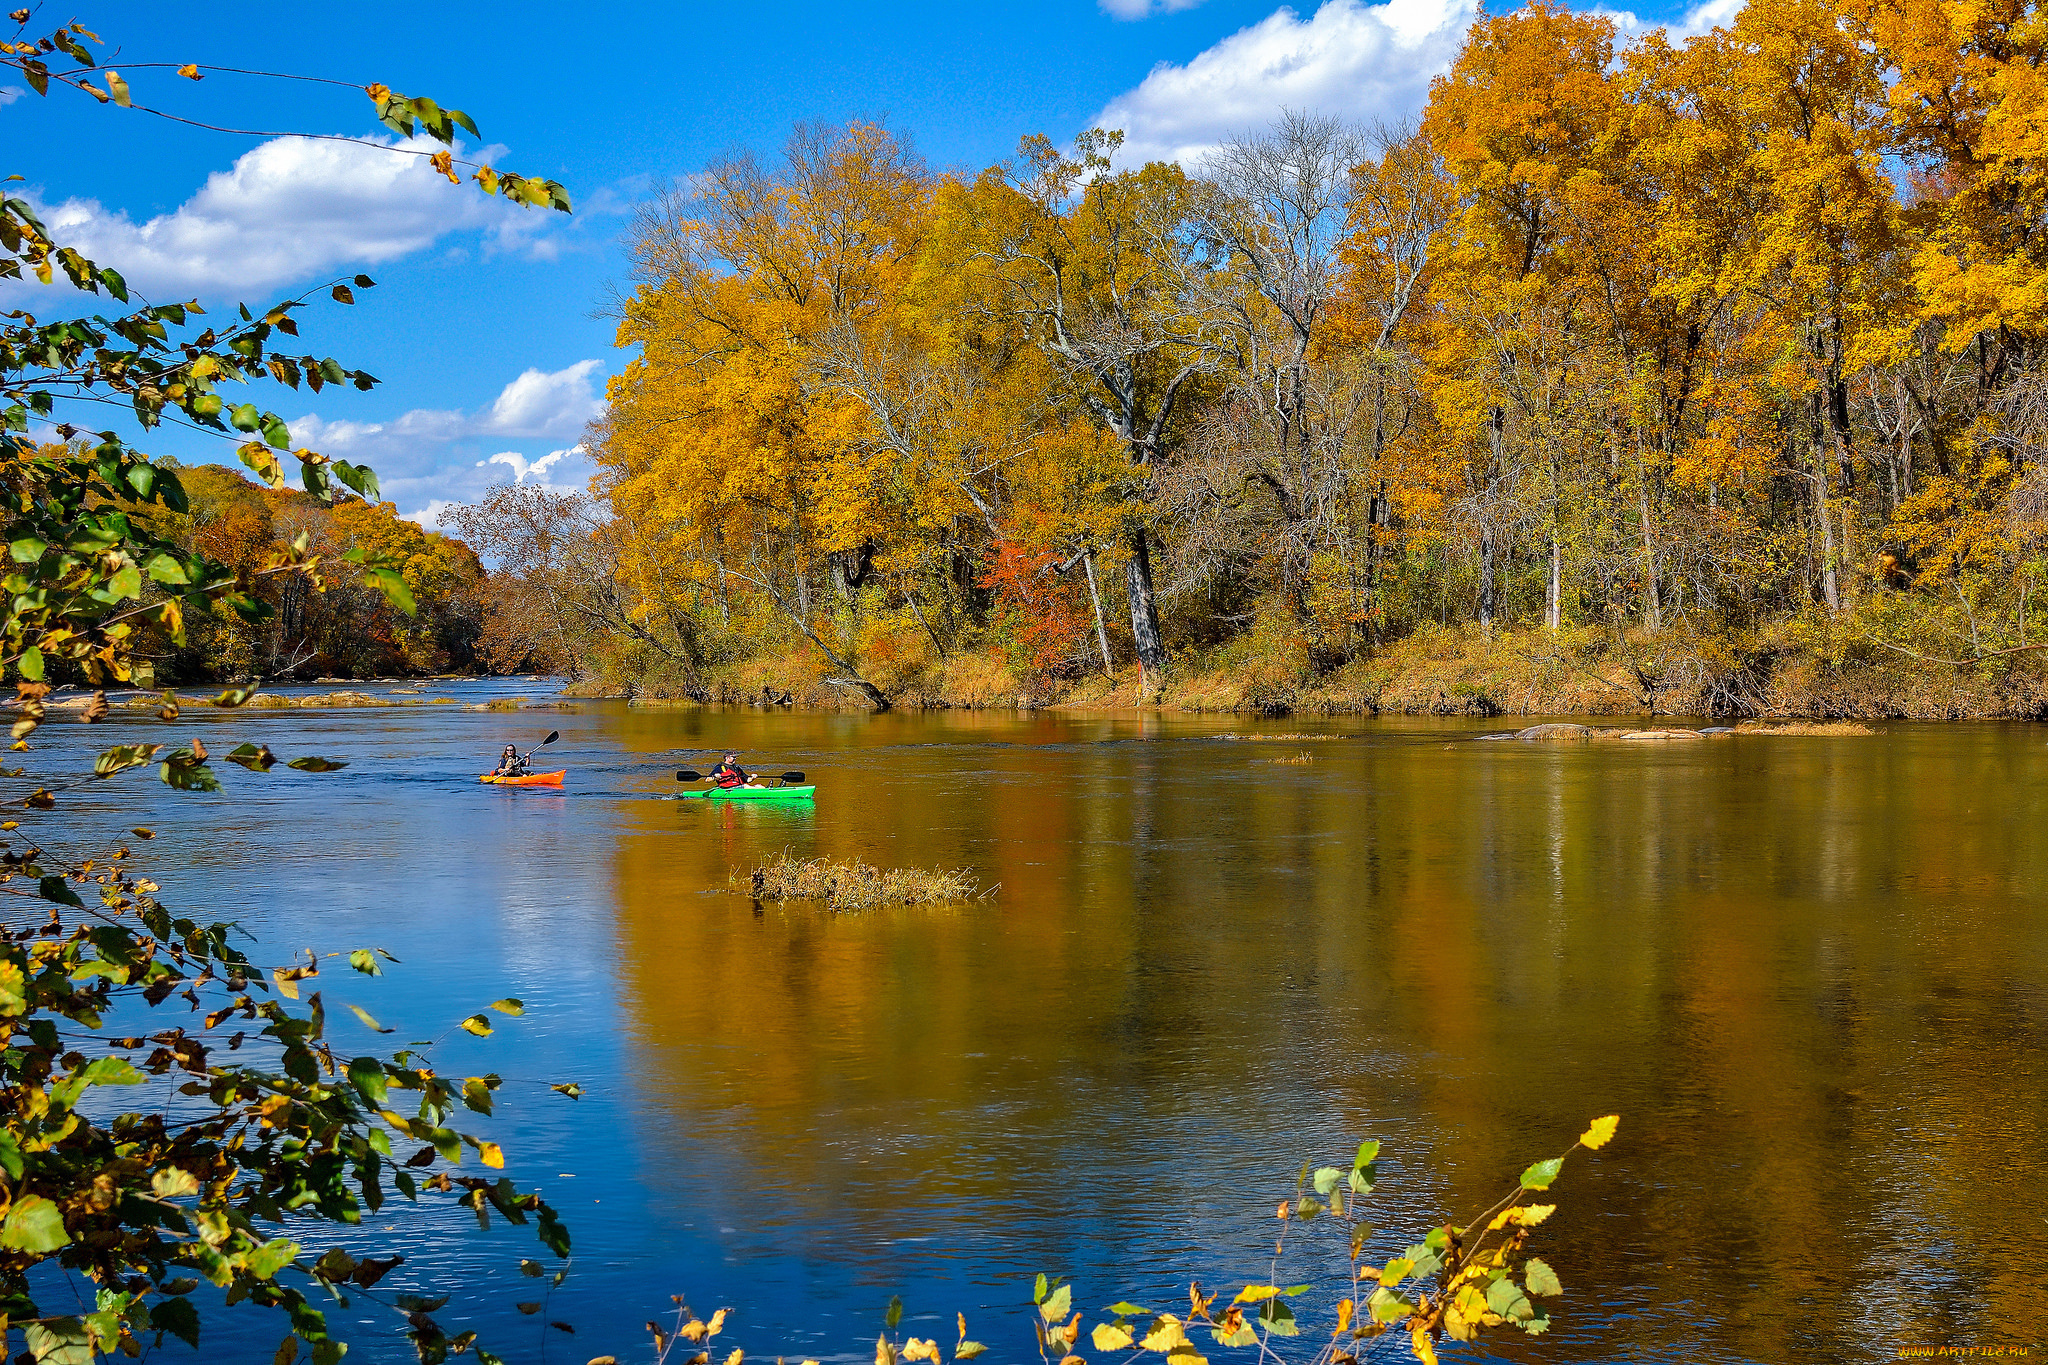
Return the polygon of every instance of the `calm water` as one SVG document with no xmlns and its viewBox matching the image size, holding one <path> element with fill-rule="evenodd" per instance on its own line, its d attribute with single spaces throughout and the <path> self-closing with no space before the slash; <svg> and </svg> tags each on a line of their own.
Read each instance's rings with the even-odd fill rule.
<svg viewBox="0 0 2048 1365">
<path fill-rule="evenodd" d="M 1275 1206 L 1304 1159 L 1334 1160 L 1368 1135 L 1384 1143 L 1374 1251 L 1391 1255 L 1433 1221 L 1470 1216 L 1599 1113 L 1624 1115 L 1614 1146 L 1570 1162 L 1539 1245 L 1567 1285 L 1549 1338 L 1494 1348 L 1526 1361 L 1889 1360 L 1900 1345 L 2041 1342 L 2048 1308 L 2048 900 L 2048 745 L 2029 727 L 1895 725 L 1877 738 L 1732 738 L 1680 746 L 1476 744 L 1460 721 L 1268 724 L 1328 739 L 1256 746 L 1213 738 L 1247 722 L 1154 716 L 754 714 L 587 706 L 573 714 L 498 715 L 431 709 L 202 718 L 174 728 L 348 759 L 336 776 L 223 774 L 237 799 L 175 797 L 133 774 L 99 826 L 154 825 L 147 865 L 177 909 L 240 918 L 278 962 L 293 948 L 383 946 L 405 961 L 383 979 L 322 975 L 340 1047 L 370 1050 L 343 1000 L 422 1040 L 503 994 L 528 1004 L 493 1040 L 445 1043 L 443 1072 L 502 1071 L 508 1100 L 487 1130 L 571 1221 L 577 1255 L 545 1315 L 577 1325 L 573 1341 L 515 1312 L 526 1229 L 479 1235 L 460 1209 L 407 1216 L 390 1235 L 441 1275 L 385 1285 L 460 1287 L 444 1324 L 476 1327 L 508 1359 L 644 1358 L 637 1327 L 681 1292 L 697 1309 L 734 1308 L 728 1344 L 758 1354 L 869 1359 L 883 1304 L 900 1292 L 912 1331 L 951 1342 L 956 1309 L 999 1361 L 1034 1358 L 1025 1312 L 1032 1273 L 1071 1273 L 1080 1305 L 1185 1303 L 1186 1284 L 1266 1279 Z M 901 865 L 968 866 L 1002 889 L 987 905 L 842 916 L 723 895 L 728 873 L 782 849 Z M 725 745 L 818 782 L 816 809 L 675 803 L 672 769 Z M 474 782 L 500 744 L 558 728 L 565 792 L 501 791 Z M 80 752 L 165 726 L 46 727 L 37 771 L 64 771 Z M 224 1316 L 210 1335 L 208 1358 L 266 1360 L 283 1327 Z M 363 1320 L 350 1360 L 411 1359 L 384 1319 Z M 580 1081 L 580 1104 L 546 1092 L 551 1080 Z M 460 686 L 465 700 L 538 685 Z M 1303 1310 L 1327 1331 L 1329 1294 Z M 1262 761 L 1310 749 L 1313 765 Z"/>
</svg>

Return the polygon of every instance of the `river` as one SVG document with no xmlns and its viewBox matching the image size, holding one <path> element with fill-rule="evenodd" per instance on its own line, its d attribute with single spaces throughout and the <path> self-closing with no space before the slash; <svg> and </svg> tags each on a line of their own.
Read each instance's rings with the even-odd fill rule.
<svg viewBox="0 0 2048 1365">
<path fill-rule="evenodd" d="M 1888 1361 L 1902 1347 L 2048 1340 L 2047 840 L 2048 749 L 2036 727 L 1892 724 L 1873 737 L 1730 737 L 1686 744 L 1482 744 L 1464 720 L 1313 721 L 1052 713 L 794 714 L 582 704 L 570 712 L 480 713 L 449 707 L 216 715 L 44 727 L 33 770 L 61 774 L 93 747 L 168 734 L 346 759 L 332 776 L 219 768 L 228 796 L 174 795 L 140 772 L 69 801 L 75 828 L 155 827 L 141 864 L 179 913 L 240 919 L 273 962 L 300 948 L 383 947 L 403 961 L 373 981 L 330 963 L 318 981 L 344 1052 L 378 1043 L 339 1006 L 354 1002 L 396 1029 L 387 1045 L 436 1037 L 494 998 L 521 997 L 525 1016 L 441 1045 L 444 1072 L 504 1074 L 500 1115 L 481 1126 L 564 1214 L 576 1243 L 569 1276 L 534 1317 L 512 1307 L 541 1297 L 514 1267 L 533 1239 L 449 1207 L 401 1217 L 386 1238 L 414 1256 L 384 1287 L 452 1290 L 448 1330 L 477 1329 L 506 1360 L 647 1359 L 640 1327 L 682 1293 L 696 1310 L 733 1309 L 722 1351 L 866 1361 L 892 1293 L 910 1331 L 951 1344 L 959 1310 L 996 1362 L 1031 1359 L 1030 1276 L 1073 1275 L 1077 1305 L 1185 1306 L 1188 1280 L 1229 1288 L 1272 1275 L 1273 1211 L 1301 1168 L 1383 1142 L 1371 1253 L 1392 1256 L 1434 1222 L 1474 1214 L 1602 1113 L 1623 1116 L 1613 1145 L 1569 1160 L 1535 1245 L 1564 1281 L 1548 1336 L 1489 1348 L 1515 1361 Z M 1001 889 L 986 903 L 844 915 L 727 894 L 728 875 L 782 849 L 901 866 L 967 867 Z M 675 802 L 673 770 L 725 746 L 817 782 L 816 807 Z M 554 729 L 565 790 L 500 790 L 474 781 L 500 745 Z M 267 1360 L 283 1326 L 243 1309 L 211 1317 L 207 1358 Z M 412 1358 L 388 1317 L 350 1327 L 351 1362 Z M 428 695 L 544 697 L 547 683 L 466 683 Z M 1306 1345 L 1329 1330 L 1331 1293 L 1301 1299 Z M 1318 737 L 1256 744 L 1217 737 L 1263 730 Z M 1281 1281 L 1323 1278 L 1293 1257 Z"/>
</svg>

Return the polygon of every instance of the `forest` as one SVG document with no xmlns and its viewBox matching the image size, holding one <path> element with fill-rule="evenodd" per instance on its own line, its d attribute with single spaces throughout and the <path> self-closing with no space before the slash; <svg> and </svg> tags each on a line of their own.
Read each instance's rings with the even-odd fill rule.
<svg viewBox="0 0 2048 1365">
<path fill-rule="evenodd" d="M 505 661 L 481 643 L 484 606 L 490 597 L 484 567 L 467 545 L 398 517 L 393 503 L 357 499 L 330 501 L 310 493 L 264 487 L 223 466 L 172 466 L 187 496 L 184 510 L 153 507 L 136 518 L 150 535 L 233 571 L 245 611 L 220 608 L 179 618 L 180 632 L 158 619 L 144 625 L 137 645 L 164 680 L 246 680 L 468 673 Z M 397 601 L 353 573 L 280 574 L 272 567 L 299 554 L 333 562 L 355 550 L 383 557 L 404 584 Z M 164 598 L 167 589 L 153 583 L 144 591 L 148 601 Z"/>
<path fill-rule="evenodd" d="M 658 695 L 828 698 L 873 706 L 1097 699 L 1252 707 L 2037 713 L 2048 704 L 2029 607 L 2048 533 L 2048 394 L 2040 364 L 2048 279 L 2041 17 L 2017 3 L 1756 0 L 1724 28 L 1674 44 L 1659 30 L 1623 41 L 1609 17 L 1540 4 L 1481 18 L 1414 126 L 1357 128 L 1302 110 L 1239 137 L 1196 166 L 1119 164 L 1115 130 L 1084 133 L 1070 149 L 1028 136 L 1010 161 L 972 176 L 931 171 L 905 135 L 877 123 L 798 127 L 779 158 L 736 152 L 652 200 L 633 223 L 617 341 L 633 354 L 589 443 L 602 471 L 588 496 L 509 488 L 462 515 L 461 534 L 501 570 L 486 633 L 499 649 Z"/>
</svg>

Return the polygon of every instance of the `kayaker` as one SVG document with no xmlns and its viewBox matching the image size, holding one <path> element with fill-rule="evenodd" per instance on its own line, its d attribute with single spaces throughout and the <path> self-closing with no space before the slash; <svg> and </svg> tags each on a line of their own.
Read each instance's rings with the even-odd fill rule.
<svg viewBox="0 0 2048 1365">
<path fill-rule="evenodd" d="M 720 763 L 710 772 L 710 780 L 720 788 L 728 789 L 751 784 L 754 776 L 738 765 L 736 753 L 728 752 L 722 756 Z"/>
<path fill-rule="evenodd" d="M 525 760 L 521 758 L 515 745 L 506 745 L 502 753 L 498 765 L 492 776 L 523 776 L 527 774 L 528 766 Z"/>
</svg>

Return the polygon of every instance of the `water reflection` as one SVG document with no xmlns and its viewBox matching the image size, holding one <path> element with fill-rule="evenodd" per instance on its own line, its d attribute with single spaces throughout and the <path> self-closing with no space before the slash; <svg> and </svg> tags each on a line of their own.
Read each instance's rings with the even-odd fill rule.
<svg viewBox="0 0 2048 1365">
<path fill-rule="evenodd" d="M 1499 1182 L 1595 1112 L 1624 1111 L 1627 1142 L 1573 1169 L 1549 1243 L 1573 1294 L 1547 1351 L 1572 1358 L 1837 1359 L 1900 1340 L 2023 1340 L 2048 1299 L 2038 1276 L 2015 1274 L 2048 1240 L 2009 1216 L 2048 1195 L 2039 1150 L 2043 922 L 2029 821 L 2040 760 L 2015 731 L 1910 729 L 1886 739 L 1732 739 L 1670 751 L 1458 745 L 1417 727 L 1378 726 L 1298 767 L 1259 762 L 1273 751 L 1192 738 L 1091 744 L 1075 729 L 1011 747 L 964 743 L 948 720 L 927 727 L 950 742 L 846 748 L 803 835 L 731 822 L 706 842 L 641 828 L 620 847 L 620 941 L 638 1047 L 690 1131 L 649 1174 L 686 1201 L 733 1201 L 734 1296 L 776 1317 L 776 1287 L 917 1284 L 935 1308 L 976 1272 L 1072 1268 L 1095 1293 L 1168 1292 L 1187 1273 L 1219 1273 L 1217 1241 L 1253 1266 L 1275 1175 L 1370 1131 L 1396 1151 L 1394 1197 L 1424 1219 L 1484 1205 Z M 842 916 L 646 894 L 666 876 L 702 886 L 784 844 L 802 853 L 978 868 L 1005 887 L 996 909 Z M 1906 1292 L 1930 1274 L 1955 1278 L 1950 1295 Z"/>
</svg>

